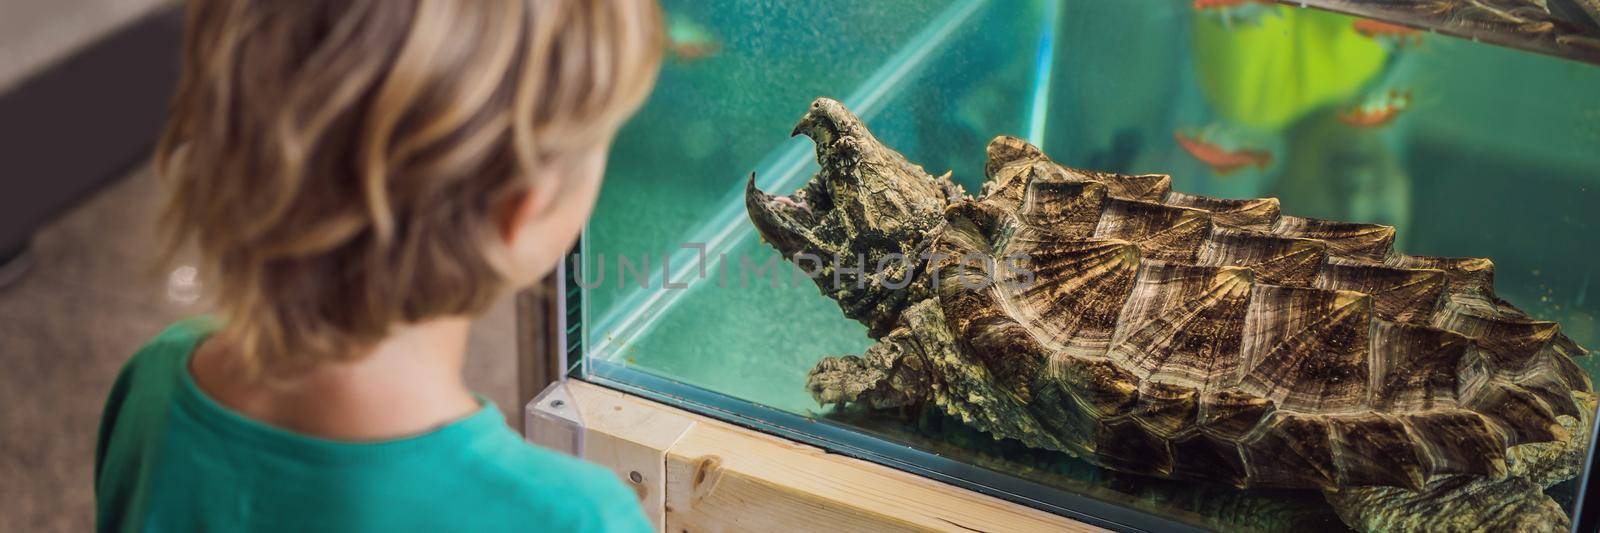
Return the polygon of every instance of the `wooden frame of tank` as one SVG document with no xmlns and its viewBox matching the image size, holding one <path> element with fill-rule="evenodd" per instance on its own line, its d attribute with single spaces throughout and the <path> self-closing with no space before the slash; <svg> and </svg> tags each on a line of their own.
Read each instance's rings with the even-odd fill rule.
<svg viewBox="0 0 1600 533">
<path fill-rule="evenodd" d="M 551 409 L 581 414 L 581 456 L 611 469 L 638 494 L 648 517 L 658 530 L 672 532 L 723 531 L 1101 531 L 1096 527 L 873 463 L 829 453 L 821 449 L 722 422 L 608 388 L 574 379 L 564 382 L 563 400 L 529 403 L 526 414 L 527 433 L 533 441 L 552 434 L 560 441 L 570 430 Z"/>
</svg>

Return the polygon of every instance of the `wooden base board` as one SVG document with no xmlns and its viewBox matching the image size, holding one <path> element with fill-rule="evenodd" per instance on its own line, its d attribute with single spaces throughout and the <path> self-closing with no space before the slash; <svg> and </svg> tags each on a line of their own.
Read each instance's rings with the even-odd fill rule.
<svg viewBox="0 0 1600 533">
<path fill-rule="evenodd" d="M 746 429 L 589 383 L 569 379 L 563 392 L 583 423 L 582 457 L 609 467 L 638 492 L 646 512 L 659 529 L 673 533 L 712 531 L 788 531 L 792 532 L 883 531 L 1101 531 L 1093 526 L 865 461 L 828 453 L 821 449 Z M 529 416 L 528 433 L 533 441 L 539 432 L 560 433 L 552 417 Z M 536 402 L 529 405 L 530 414 L 549 407 Z"/>
</svg>

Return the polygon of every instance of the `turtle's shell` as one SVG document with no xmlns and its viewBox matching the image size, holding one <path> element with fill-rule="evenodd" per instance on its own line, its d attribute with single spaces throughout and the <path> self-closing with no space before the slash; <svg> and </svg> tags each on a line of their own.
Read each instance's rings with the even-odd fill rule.
<svg viewBox="0 0 1600 533">
<path fill-rule="evenodd" d="M 934 247 L 950 258 L 979 253 L 1016 268 L 989 268 L 997 284 L 966 283 L 982 262 L 947 260 L 938 265 L 939 306 L 962 350 L 983 364 L 1005 396 L 1033 415 L 1046 442 L 1119 470 L 1254 486 L 1321 488 L 1376 485 L 1418 487 L 1434 476 L 1453 474 L 1505 475 L 1505 450 L 1513 445 L 1568 439 L 1556 417 L 1579 415 L 1571 392 L 1592 390 L 1589 380 L 1571 358 L 1587 354 L 1550 322 L 1535 320 L 1493 294 L 1493 266 L 1487 259 L 1416 257 L 1393 251 L 1394 227 L 1281 216 L 1275 199 L 1227 200 L 1173 192 L 1165 175 L 1131 176 L 1063 168 L 1020 139 L 1001 137 L 989 144 L 988 182 L 980 198 L 953 205 Z"/>
</svg>

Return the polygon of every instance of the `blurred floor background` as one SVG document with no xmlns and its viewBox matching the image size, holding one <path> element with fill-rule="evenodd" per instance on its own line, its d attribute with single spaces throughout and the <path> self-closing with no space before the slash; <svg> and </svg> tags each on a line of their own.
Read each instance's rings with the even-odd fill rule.
<svg viewBox="0 0 1600 533">
<path fill-rule="evenodd" d="M 158 179 L 143 165 L 64 213 L 35 234 L 32 271 L 17 284 L 0 289 L 0 531 L 89 531 L 93 529 L 93 456 L 101 403 L 122 364 L 141 344 L 174 320 L 203 310 L 167 298 L 167 277 L 172 267 L 155 264 L 158 243 L 155 222 L 162 196 Z M 160 0 L 0 0 L 0 92 L 113 30 L 167 3 Z M 469 349 L 467 380 L 473 388 L 494 400 L 510 416 L 517 412 L 514 307 L 509 299 L 499 303 L 474 327 Z M 0 180 L 51 179 L 46 176 L 9 175 L 0 161 Z"/>
</svg>

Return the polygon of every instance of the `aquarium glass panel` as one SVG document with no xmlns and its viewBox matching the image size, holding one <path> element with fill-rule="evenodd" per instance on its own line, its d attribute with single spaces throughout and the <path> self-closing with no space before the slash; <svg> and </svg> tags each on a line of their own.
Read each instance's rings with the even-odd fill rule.
<svg viewBox="0 0 1600 533">
<path fill-rule="evenodd" d="M 1597 365 L 1580 347 L 1600 347 L 1600 240 L 1600 66 L 1322 10 L 1255 1 L 1093 0 L 665 1 L 668 53 L 654 94 L 617 137 L 595 214 L 567 268 L 568 341 L 578 375 L 706 414 L 1101 525 L 1145 529 L 1193 528 L 1246 531 L 1405 529 L 1410 524 L 1377 511 L 1404 507 L 1432 522 L 1488 520 L 1444 501 L 1463 494 L 1526 506 L 1523 520 L 1559 529 L 1572 513 L 1593 400 L 1586 392 Z M 988 254 L 1040 240 L 1030 274 L 1061 290 L 1001 295 L 982 313 L 956 289 L 825 293 L 808 274 L 871 278 L 893 262 L 829 268 L 784 257 L 748 214 L 751 183 L 765 195 L 791 195 L 803 187 L 827 189 L 768 201 L 812 224 L 830 210 L 870 204 L 866 214 L 835 217 L 827 238 L 921 252 L 972 240 Z M 811 179 L 822 169 L 813 138 L 851 135 L 798 124 L 819 96 L 839 102 L 884 146 L 924 169 L 940 193 L 857 177 L 851 188 L 878 200 L 847 197 Z M 1030 144 L 1059 165 L 1129 175 L 1166 174 L 1178 193 L 1228 199 L 1276 198 L 1246 220 L 1197 211 L 1158 183 L 1086 175 L 1019 187 L 1012 203 L 974 200 L 1004 188 L 985 146 L 1002 134 Z M 829 152 L 832 162 L 864 157 L 860 173 L 895 171 L 870 148 Z M 922 216 L 905 198 L 934 198 L 930 226 L 908 233 L 891 218 Z M 912 254 L 912 275 L 939 277 L 951 263 Z M 1100 219 L 1071 230 L 1079 199 L 1101 207 Z M 905 311 L 925 299 L 942 308 L 932 326 Z M 1167 361 L 1212 356 L 1186 375 Z M 1439 262 L 1414 256 L 1488 259 Z M 1336 226 L 1320 219 L 1384 226 Z"/>
</svg>

